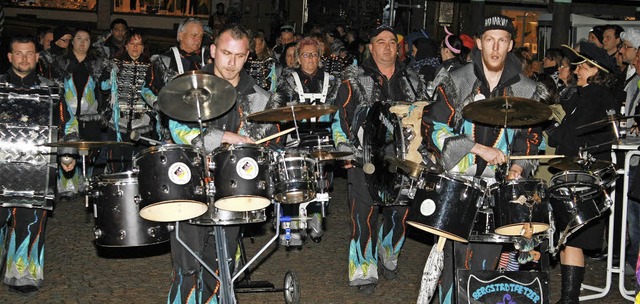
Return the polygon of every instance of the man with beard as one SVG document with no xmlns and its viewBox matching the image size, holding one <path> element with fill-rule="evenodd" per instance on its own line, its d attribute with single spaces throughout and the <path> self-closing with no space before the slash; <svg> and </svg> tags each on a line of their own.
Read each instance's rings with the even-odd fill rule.
<svg viewBox="0 0 640 304">
<path fill-rule="evenodd" d="M 202 72 L 211 73 L 227 81 L 236 88 L 237 95 L 234 105 L 224 116 L 205 122 L 205 130 L 202 137 L 197 123 L 191 123 L 172 120 L 170 126 L 173 141 L 178 144 L 191 144 L 198 147 L 204 146 L 207 155 L 223 143 L 233 144 L 250 143 L 277 131 L 275 124 L 263 124 L 250 122 L 246 118 L 249 114 L 267 109 L 274 108 L 277 104 L 272 98 L 271 94 L 261 88 L 246 72 L 243 68 L 250 51 L 250 33 L 241 26 L 234 25 L 223 29 L 210 48 L 214 63 L 203 67 Z M 177 240 L 175 230 L 171 235 L 171 244 L 174 269 L 168 303 L 192 303 L 199 300 L 203 303 L 218 303 L 221 285 Z M 180 222 L 180 238 L 204 261 L 210 265 L 215 265 L 213 271 L 217 270 L 216 247 L 214 236 L 214 226 L 194 225 Z M 226 236 L 228 255 L 234 256 L 240 226 L 234 225 L 223 227 Z"/>
<path fill-rule="evenodd" d="M 43 285 L 44 277 L 44 252 L 45 230 L 48 214 L 47 210 L 40 208 L 10 207 L 0 207 L 0 255 L 2 259 L 0 265 L 4 272 L 3 277 L 3 283 L 9 286 L 10 291 L 26 294 L 35 292 Z M 0 76 L 0 83 L 4 84 L 11 89 L 19 89 L 18 93 L 12 97 L 19 102 L 23 94 L 29 98 L 33 98 L 33 89 L 44 89 L 55 86 L 54 82 L 37 75 L 36 68 L 39 56 L 37 52 L 35 40 L 24 37 L 13 37 L 9 44 L 8 61 L 11 65 L 6 75 Z M 11 113 L 3 113 L 3 117 L 10 117 Z M 29 143 L 29 138 L 24 140 Z M 52 175 L 51 180 L 56 180 Z M 7 185 L 1 185 L 3 189 Z M 6 100 L 2 102 L 12 102 Z"/>
<path fill-rule="evenodd" d="M 112 59 L 124 46 L 124 40 L 128 30 L 128 26 L 127 21 L 121 18 L 117 18 L 111 22 L 110 27 L 110 32 L 106 39 L 107 40 L 98 40 L 93 46 L 106 58 Z"/>
<path fill-rule="evenodd" d="M 507 163 L 507 142 L 512 155 L 530 155 L 537 154 L 541 139 L 541 130 L 529 128 L 517 129 L 494 127 L 476 124 L 462 117 L 462 109 L 467 105 L 476 101 L 494 97 L 513 96 L 538 100 L 548 95 L 544 85 L 536 83 L 522 74 L 520 62 L 510 52 L 514 44 L 515 28 L 511 20 L 505 16 L 498 15 L 486 18 L 478 33 L 476 40 L 477 48 L 472 51 L 473 61 L 451 72 L 442 71 L 436 79 L 436 102 L 426 107 L 423 118 L 424 141 L 429 150 L 440 156 L 441 163 L 447 172 L 461 175 L 477 184 L 484 182 L 488 184 L 496 182 L 496 171 L 498 165 Z M 454 283 L 456 270 L 464 264 L 470 270 L 492 270 L 496 268 L 501 252 L 501 246 L 487 243 L 473 243 L 465 244 L 448 241 L 444 247 L 445 263 L 439 285 L 441 298 L 439 303 L 456 303 Z M 530 176 L 537 165 L 534 161 L 518 160 L 511 162 L 507 178 L 511 179 Z M 455 204 L 460 202 L 446 202 Z"/>
</svg>

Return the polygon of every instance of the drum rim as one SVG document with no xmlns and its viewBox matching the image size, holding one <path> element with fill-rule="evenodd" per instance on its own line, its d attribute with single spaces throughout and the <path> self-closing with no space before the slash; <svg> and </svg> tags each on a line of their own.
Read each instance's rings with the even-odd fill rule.
<svg viewBox="0 0 640 304">
<path fill-rule="evenodd" d="M 133 156 L 133 160 L 136 161 L 148 154 L 151 155 L 161 152 L 179 150 L 187 150 L 201 154 L 201 149 L 197 147 L 191 145 L 181 144 L 164 144 L 166 145 L 152 146 L 141 151 L 137 153 Z"/>
<path fill-rule="evenodd" d="M 135 183 L 138 183 L 138 172 L 131 170 L 127 170 L 129 171 L 119 172 L 115 173 L 103 174 L 96 176 L 96 181 L 98 184 L 102 184 L 107 183 L 110 181 L 124 182 L 125 181 L 135 181 Z M 117 176 L 121 176 L 124 178 L 117 178 Z"/>
<path fill-rule="evenodd" d="M 432 174 L 438 177 L 443 178 L 443 177 L 448 180 L 462 182 L 464 185 L 469 186 L 479 191 L 484 192 L 486 188 L 481 184 L 465 178 L 465 175 L 461 174 L 446 172 L 435 174 L 437 173 L 431 172 L 427 172 L 428 174 Z"/>
<path fill-rule="evenodd" d="M 264 147 L 260 145 L 253 143 L 237 143 L 233 144 L 229 143 L 222 143 L 220 146 L 215 149 L 214 148 L 214 153 L 219 150 L 225 151 L 232 150 L 236 150 L 234 149 L 230 149 L 233 148 L 239 147 L 246 148 L 250 148 L 262 151 L 264 150 Z"/>
<path fill-rule="evenodd" d="M 596 182 L 601 179 L 597 176 L 597 175 L 589 171 L 575 170 L 566 170 L 555 174 L 550 178 L 549 183 L 550 185 L 553 181 L 562 176 L 575 175 L 584 175 L 592 177 Z"/>
</svg>

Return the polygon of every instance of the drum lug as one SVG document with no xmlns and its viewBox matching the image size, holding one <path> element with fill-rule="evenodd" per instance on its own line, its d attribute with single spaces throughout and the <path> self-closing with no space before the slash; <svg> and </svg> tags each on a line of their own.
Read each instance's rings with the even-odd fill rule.
<svg viewBox="0 0 640 304">
<path fill-rule="evenodd" d="M 147 229 L 147 234 L 150 236 L 155 238 L 157 235 L 158 227 L 151 227 Z"/>
<path fill-rule="evenodd" d="M 140 205 L 139 204 L 141 200 L 141 197 L 139 195 L 135 195 L 134 198 L 134 202 L 136 205 Z"/>
<path fill-rule="evenodd" d="M 119 239 L 121 240 L 125 239 L 126 235 L 126 231 L 122 230 L 120 230 L 119 233 Z"/>
<path fill-rule="evenodd" d="M 231 155 L 228 160 L 230 163 L 236 163 L 236 159 L 235 155 Z"/>
<path fill-rule="evenodd" d="M 214 181 L 209 181 L 208 184 L 207 191 L 206 195 L 209 197 L 214 197 L 216 192 L 215 184 Z"/>
<path fill-rule="evenodd" d="M 265 180 L 261 180 L 258 185 L 258 188 L 262 190 L 265 190 L 267 187 L 267 182 Z"/>
<path fill-rule="evenodd" d="M 94 228 L 94 235 L 95 239 L 99 239 L 103 236 L 103 232 L 102 230 L 98 228 Z"/>
<path fill-rule="evenodd" d="M 201 186 L 196 186 L 194 192 L 197 195 L 201 195 L 205 194 L 204 192 L 204 188 Z"/>
<path fill-rule="evenodd" d="M 175 230 L 175 224 L 171 223 L 166 226 L 168 231 L 171 232 Z"/>
</svg>

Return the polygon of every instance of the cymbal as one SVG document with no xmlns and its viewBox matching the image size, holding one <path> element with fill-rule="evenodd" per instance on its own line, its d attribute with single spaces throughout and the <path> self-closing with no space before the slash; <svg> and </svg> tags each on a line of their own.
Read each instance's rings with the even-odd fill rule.
<svg viewBox="0 0 640 304">
<path fill-rule="evenodd" d="M 587 128 L 600 126 L 604 126 L 612 122 L 617 121 L 633 118 L 640 117 L 640 115 L 638 115 L 622 116 L 618 114 L 613 114 L 615 115 L 611 115 L 607 116 L 607 118 L 590 123 L 577 127 L 576 130 Z"/>
<path fill-rule="evenodd" d="M 236 90 L 229 82 L 212 74 L 205 73 L 200 71 L 189 71 L 176 77 L 161 90 L 158 96 L 158 104 L 162 112 L 174 119 L 184 121 L 188 121 L 209 120 L 217 117 L 228 111 L 234 104 L 236 100 Z"/>
<path fill-rule="evenodd" d="M 319 151 L 314 151 L 310 153 L 312 157 L 317 159 L 320 160 L 332 160 L 337 159 L 348 156 L 353 154 L 352 152 L 342 151 L 327 151 L 317 150 Z"/>
<path fill-rule="evenodd" d="M 110 145 L 133 145 L 133 142 L 127 142 L 105 141 L 59 141 L 61 142 L 48 143 L 42 144 L 42 146 L 55 147 L 65 147 L 76 148 L 80 150 L 87 150 L 91 148 L 95 148 L 102 147 Z"/>
<path fill-rule="evenodd" d="M 295 105 L 271 109 L 270 109 L 248 115 L 247 119 L 255 121 L 271 122 L 290 121 L 294 121 L 294 113 L 295 115 L 295 120 L 300 120 L 307 119 L 333 113 L 337 111 L 337 107 L 328 105 L 312 105 L 299 104 Z"/>
<path fill-rule="evenodd" d="M 474 122 L 495 126 L 499 126 L 516 127 L 534 125 L 549 120 L 552 114 L 550 107 L 540 102 L 528 99 L 508 96 L 503 96 L 477 101 L 464 106 L 462 116 Z M 505 121 L 505 114 L 506 116 L 506 124 Z"/>
<path fill-rule="evenodd" d="M 556 169 L 563 171 L 574 170 L 596 170 L 600 169 L 605 168 L 612 165 L 613 163 L 608 161 L 596 160 L 590 163 L 584 159 L 576 157 L 565 157 L 563 158 L 558 158 L 549 160 L 549 166 Z"/>
<path fill-rule="evenodd" d="M 421 173 L 427 171 L 433 172 L 440 173 L 436 168 L 431 168 L 423 164 L 418 163 L 411 161 L 398 158 L 393 158 L 389 157 L 385 159 L 392 165 L 398 168 L 404 172 L 408 175 L 415 178 L 420 177 Z"/>
</svg>

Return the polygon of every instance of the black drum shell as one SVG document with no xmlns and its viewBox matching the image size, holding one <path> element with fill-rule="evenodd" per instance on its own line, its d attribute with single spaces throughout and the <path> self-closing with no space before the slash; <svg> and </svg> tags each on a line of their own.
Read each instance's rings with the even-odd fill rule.
<svg viewBox="0 0 640 304">
<path fill-rule="evenodd" d="M 138 169 L 140 178 L 139 183 L 140 196 L 142 200 L 140 204 L 141 208 L 160 202 L 183 201 L 192 201 L 201 202 L 205 205 L 206 197 L 203 175 L 203 158 L 197 149 L 187 145 L 165 145 L 148 148 L 142 151 L 135 156 L 134 161 L 134 166 Z M 173 182 L 169 172 L 176 165 L 180 165 L 179 168 L 187 170 L 190 176 L 189 180 Z"/>
<path fill-rule="evenodd" d="M 121 173 L 98 176 L 92 184 L 93 201 L 96 215 L 95 224 L 96 244 L 105 247 L 131 247 L 158 244 L 169 240 L 169 224 L 149 221 L 139 216 L 139 199 L 137 174 L 130 171 Z"/>
<path fill-rule="evenodd" d="M 513 233 L 501 233 L 514 236 L 521 235 L 521 231 L 520 227 L 525 223 L 531 223 L 533 227 L 533 233 L 538 233 L 546 231 L 549 227 L 548 188 L 545 180 L 535 179 L 518 179 L 496 184 L 490 186 L 490 196 L 493 197 L 494 205 L 495 226 L 498 231 L 507 231 L 513 228 Z M 521 196 L 532 198 L 536 194 L 541 201 L 533 204 L 531 211 L 528 205 L 513 202 Z"/>
<path fill-rule="evenodd" d="M 569 226 L 569 231 L 575 231 L 590 221 L 598 217 L 610 207 L 605 202 L 601 179 L 593 174 L 583 171 L 564 171 L 553 176 L 550 182 L 549 195 L 550 193 L 550 202 L 553 212 L 556 230 L 562 232 Z"/>
<path fill-rule="evenodd" d="M 270 160 L 268 152 L 258 145 L 250 144 L 236 144 L 232 145 L 224 145 L 215 150 L 213 156 L 213 161 L 215 165 L 213 172 L 214 182 L 216 191 L 214 199 L 219 200 L 224 198 L 249 196 L 267 198 L 271 198 L 269 171 L 269 166 Z M 243 177 L 240 173 L 242 168 L 237 168 L 239 162 L 244 160 L 256 166 L 258 170 L 252 175 Z"/>
<path fill-rule="evenodd" d="M 484 189 L 470 181 L 447 174 L 440 174 L 426 173 L 424 177 L 424 186 L 418 188 L 414 199 L 411 203 L 407 223 L 418 228 L 456 241 L 467 242 L 473 226 L 478 206 L 484 195 Z"/>
</svg>

